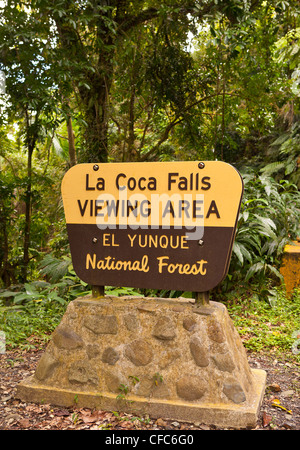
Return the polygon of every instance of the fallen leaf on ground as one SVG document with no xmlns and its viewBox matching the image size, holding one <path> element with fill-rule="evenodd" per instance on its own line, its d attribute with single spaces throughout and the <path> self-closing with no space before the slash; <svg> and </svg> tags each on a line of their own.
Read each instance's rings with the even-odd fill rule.
<svg viewBox="0 0 300 450">
<path fill-rule="evenodd" d="M 19 422 L 19 426 L 23 428 L 28 428 L 30 425 L 30 421 L 27 419 L 21 419 Z"/>
<path fill-rule="evenodd" d="M 57 416 L 69 416 L 70 414 L 71 413 L 67 410 L 63 409 L 62 410 L 58 410 L 54 411 L 54 414 Z"/>
<path fill-rule="evenodd" d="M 263 417 L 262 424 L 263 422 L 263 427 L 265 427 L 269 425 L 272 419 L 272 416 L 269 415 L 265 412 L 263 412 Z"/>
<path fill-rule="evenodd" d="M 98 417 L 94 416 L 95 417 L 91 416 L 82 416 L 82 421 L 85 423 L 93 423 L 97 421 L 98 419 Z"/>
<path fill-rule="evenodd" d="M 158 418 L 156 421 L 157 426 L 161 426 L 165 427 L 166 426 L 166 422 L 161 418 Z"/>
<path fill-rule="evenodd" d="M 279 399 L 274 399 L 272 403 L 272 406 L 277 407 L 283 410 L 292 415 L 292 411 L 282 406 Z"/>
<path fill-rule="evenodd" d="M 81 410 L 81 418 L 84 423 L 93 423 L 103 419 L 103 412 L 97 410 L 93 412 L 85 410 Z"/>
<path fill-rule="evenodd" d="M 268 386 L 268 387 L 271 391 L 275 392 L 279 392 L 281 391 L 281 387 L 276 383 L 273 383 Z"/>
</svg>

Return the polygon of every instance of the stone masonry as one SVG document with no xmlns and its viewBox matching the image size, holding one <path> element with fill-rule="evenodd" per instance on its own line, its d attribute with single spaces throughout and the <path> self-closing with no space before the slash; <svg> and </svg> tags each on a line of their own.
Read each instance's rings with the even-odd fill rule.
<svg viewBox="0 0 300 450">
<path fill-rule="evenodd" d="M 39 362 L 35 374 L 19 385 L 17 395 L 24 400 L 41 401 L 67 406 L 77 397 L 83 406 L 105 409 L 133 411 L 140 414 L 147 413 L 154 416 L 231 426 L 254 426 L 264 387 L 265 375 L 250 369 L 244 347 L 224 305 L 212 301 L 208 306 L 196 306 L 193 300 L 180 298 L 175 300 L 137 297 L 107 297 L 97 299 L 91 297 L 79 298 L 70 303 L 60 324 L 54 332 L 46 350 Z"/>
</svg>

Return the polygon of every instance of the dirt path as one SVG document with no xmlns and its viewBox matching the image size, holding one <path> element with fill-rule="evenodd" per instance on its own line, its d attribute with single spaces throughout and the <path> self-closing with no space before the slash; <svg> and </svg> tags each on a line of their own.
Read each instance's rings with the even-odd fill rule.
<svg viewBox="0 0 300 450">
<path fill-rule="evenodd" d="M 198 423 L 192 424 L 166 420 L 162 418 L 153 421 L 148 417 L 138 418 L 128 414 L 120 414 L 103 411 L 93 411 L 86 408 L 62 408 L 46 404 L 24 403 L 14 398 L 16 387 L 21 380 L 35 372 L 36 365 L 43 351 L 21 353 L 10 352 L 0 355 L 0 430 L 65 430 L 69 429 L 136 430 L 214 430 L 218 428 Z M 256 429 L 261 430 L 300 430 L 300 369 L 299 364 L 279 361 L 272 357 L 258 354 L 249 354 L 248 359 L 251 367 L 263 369 L 267 372 L 267 385 Z"/>
</svg>

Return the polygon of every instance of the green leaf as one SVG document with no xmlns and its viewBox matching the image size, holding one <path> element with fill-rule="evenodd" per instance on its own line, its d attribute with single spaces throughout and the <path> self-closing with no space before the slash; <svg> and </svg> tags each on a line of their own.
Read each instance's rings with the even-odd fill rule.
<svg viewBox="0 0 300 450">
<path fill-rule="evenodd" d="M 25 300 L 31 300 L 32 298 L 32 296 L 27 294 L 28 293 L 19 293 L 15 296 L 14 301 L 15 302 L 13 303 L 18 304 Z"/>
<path fill-rule="evenodd" d="M 62 259 L 58 259 L 49 254 L 45 256 L 45 257 L 40 264 L 39 267 L 41 270 L 41 274 L 48 277 L 54 283 L 61 279 L 68 272 L 71 260 L 68 258 Z"/>
<path fill-rule="evenodd" d="M 244 255 L 247 254 L 247 257 L 250 258 L 249 260 L 251 260 L 251 255 L 250 254 L 242 244 L 237 242 L 234 242 L 233 248 L 233 252 L 237 257 L 242 265 L 243 265 L 244 259 Z"/>
<path fill-rule="evenodd" d="M 234 243 L 233 250 L 234 254 L 235 253 L 239 260 L 241 264 L 243 264 L 243 260 L 244 261 L 242 253 L 240 249 L 240 245 L 236 243 Z"/>
<path fill-rule="evenodd" d="M 268 265 L 267 267 L 269 271 L 276 275 L 276 277 L 278 277 L 282 282 L 283 280 L 283 276 L 274 266 Z"/>
<path fill-rule="evenodd" d="M 264 268 L 264 263 L 260 262 L 253 264 L 248 271 L 245 278 L 245 281 L 248 281 L 254 274 L 263 270 Z"/>
<path fill-rule="evenodd" d="M 3 291 L 5 292 L 0 293 L 0 297 L 5 298 L 15 296 L 19 293 L 17 292 L 7 291 Z"/>
<path fill-rule="evenodd" d="M 27 283 L 25 283 L 24 286 L 27 295 L 30 296 L 34 297 L 39 296 L 39 294 L 34 288 L 31 284 Z"/>
</svg>

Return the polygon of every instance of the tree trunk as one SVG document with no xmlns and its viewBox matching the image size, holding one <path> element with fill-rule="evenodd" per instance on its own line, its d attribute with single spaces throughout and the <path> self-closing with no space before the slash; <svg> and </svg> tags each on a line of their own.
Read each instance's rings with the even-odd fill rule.
<svg viewBox="0 0 300 450">
<path fill-rule="evenodd" d="M 3 199 L 0 198 L 0 232 L 2 251 L 2 260 L 0 261 L 1 265 L 0 270 L 0 278 L 3 282 L 6 289 L 10 284 L 10 279 L 8 267 L 8 260 L 9 248 L 8 243 L 7 220 L 5 208 Z"/>
<path fill-rule="evenodd" d="M 67 122 L 68 138 L 69 158 L 70 162 L 70 166 L 72 166 L 76 165 L 76 156 L 75 139 L 72 125 L 72 121 L 71 116 L 69 116 Z"/>
<path fill-rule="evenodd" d="M 93 0 L 89 2 L 89 7 L 97 12 L 95 21 L 92 14 L 89 19 L 91 28 L 95 34 L 91 42 L 83 37 L 89 27 L 89 22 L 82 27 L 80 21 L 73 26 L 68 18 L 72 17 L 74 22 L 77 3 L 70 0 L 62 2 L 68 14 L 59 14 L 58 9 L 54 8 L 56 2 L 51 0 L 44 11 L 56 22 L 60 47 L 65 51 L 67 61 L 70 54 L 68 69 L 72 76 L 71 84 L 79 95 L 79 108 L 82 113 L 86 123 L 85 140 L 85 147 L 80 155 L 80 162 L 106 162 L 108 158 L 108 146 L 109 94 L 113 76 L 113 69 L 116 58 L 116 49 L 117 41 L 120 45 L 132 28 L 151 19 L 158 16 L 158 8 L 149 7 L 140 11 L 135 15 L 128 13 L 131 2 L 127 0 L 117 0 L 105 1 Z M 69 16 L 73 12 L 74 16 Z"/>
<path fill-rule="evenodd" d="M 134 130 L 135 120 L 135 112 L 136 86 L 136 75 L 138 70 L 136 54 L 136 50 L 134 50 L 132 65 L 131 82 L 131 92 L 129 104 L 129 134 L 127 148 L 127 156 L 126 161 L 132 161 L 135 157 L 135 146 L 134 148 L 135 140 L 135 134 Z"/>
<path fill-rule="evenodd" d="M 29 260 L 30 235 L 31 227 L 32 198 L 32 156 L 34 148 L 34 145 L 28 145 L 27 171 L 27 182 L 25 198 L 25 218 L 24 233 L 23 254 L 22 277 L 22 281 L 24 284 L 27 280 L 27 275 Z"/>
<path fill-rule="evenodd" d="M 111 9 L 103 7 L 103 15 L 99 15 L 95 31 L 95 41 L 98 47 L 91 56 L 89 47 L 80 35 L 80 25 L 76 30 L 71 26 L 66 16 L 54 14 L 54 19 L 56 23 L 61 47 L 68 53 L 73 50 L 72 57 L 74 62 L 71 66 L 70 71 L 72 75 L 72 85 L 76 90 L 79 95 L 79 108 L 86 123 L 84 136 L 85 138 L 85 146 L 77 157 L 82 162 L 106 162 L 108 155 L 108 102 L 113 70 L 113 62 L 115 58 L 115 35 L 110 28 L 113 22 Z M 69 1 L 65 4 L 72 9 L 73 3 Z M 78 66 L 81 66 L 81 72 L 78 78 Z M 74 72 L 71 71 L 74 66 Z"/>
<path fill-rule="evenodd" d="M 98 79 L 94 79 L 90 90 L 84 89 L 80 89 L 80 94 L 84 109 L 84 118 L 86 122 L 85 139 L 85 149 L 82 150 L 80 157 L 81 162 L 85 162 L 89 163 L 94 162 L 107 162 L 108 154 L 108 95 L 110 86 L 104 77 L 99 77 Z"/>
<path fill-rule="evenodd" d="M 79 92 L 83 107 L 84 117 L 87 124 L 85 134 L 86 148 L 83 153 L 84 162 L 107 162 L 108 156 L 108 134 L 109 112 L 109 97 L 113 76 L 113 62 L 115 58 L 115 51 L 114 38 L 108 32 L 105 41 L 106 48 L 101 49 L 99 54 L 95 72 L 87 76 L 87 82 L 88 88 L 84 85 L 78 87 Z"/>
</svg>

